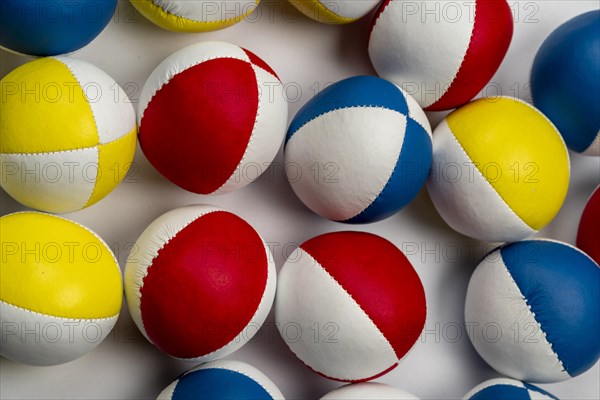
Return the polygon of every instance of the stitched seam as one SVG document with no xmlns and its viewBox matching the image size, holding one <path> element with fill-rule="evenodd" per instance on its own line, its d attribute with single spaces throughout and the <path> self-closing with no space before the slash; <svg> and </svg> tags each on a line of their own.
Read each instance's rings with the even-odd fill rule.
<svg viewBox="0 0 600 400">
<path fill-rule="evenodd" d="M 292 0 L 292 2 L 296 7 L 296 5 L 301 9 L 300 11 L 304 13 L 303 9 L 308 14 L 304 14 L 314 20 L 322 22 L 331 23 L 336 23 L 338 24 L 351 22 L 355 20 L 354 18 L 346 17 L 337 14 L 328 8 L 318 0 L 309 0 L 310 4 L 306 4 L 306 0 Z M 315 9 L 311 9 L 311 5 L 317 8 Z"/>
<path fill-rule="evenodd" d="M 163 394 L 167 394 L 168 395 L 164 397 L 172 400 L 173 398 L 174 393 L 177 387 L 177 385 L 181 377 L 179 377 L 173 381 L 161 392 L 159 396 Z M 167 393 L 163 393 L 168 390 L 166 389 L 169 389 Z"/>
<path fill-rule="evenodd" d="M 53 155 L 61 153 L 71 153 L 78 152 L 84 150 L 88 150 L 97 149 L 100 144 L 97 144 L 92 146 L 86 147 L 82 147 L 71 149 L 66 150 L 50 151 L 35 152 L 23 153 L 2 153 L 2 155 L 7 156 L 25 156 L 48 155 Z"/>
<path fill-rule="evenodd" d="M 333 21 L 339 23 L 340 21 L 335 21 L 335 19 L 341 20 L 342 23 L 343 22 L 352 22 L 357 19 L 340 15 L 341 14 L 337 14 L 329 8 L 319 0 L 311 0 L 312 3 L 322 12 L 324 12 L 329 15 L 334 17 Z"/>
<path fill-rule="evenodd" d="M 94 187 L 91 194 L 89 200 L 85 203 L 84 207 L 90 206 L 92 204 L 88 204 L 94 196 L 98 190 L 99 186 L 97 184 L 100 177 L 102 173 L 100 164 L 101 162 L 101 147 L 110 145 L 129 138 L 130 135 L 135 134 L 135 128 L 123 136 L 119 137 L 119 138 L 114 140 L 114 141 L 103 144 L 98 145 L 98 170 Z M 120 181 L 117 182 L 120 183 Z M 101 199 L 97 200 L 98 201 Z"/>
<path fill-rule="evenodd" d="M 390 173 L 387 178 L 383 187 L 379 192 L 369 203 L 366 207 L 355 215 L 345 219 L 342 221 L 347 221 L 353 218 L 357 217 L 365 212 L 377 199 L 385 190 L 388 186 L 393 177 L 396 172 L 396 167 L 401 158 L 402 152 L 406 143 L 406 136 L 408 133 L 408 121 L 409 117 L 406 115 L 406 123 L 405 134 L 403 142 L 398 153 L 398 155 Z"/>
<path fill-rule="evenodd" d="M 93 109 L 92 104 L 86 94 L 83 90 L 83 86 L 82 84 L 73 71 L 66 63 L 57 58 L 53 58 L 57 61 L 61 62 L 71 74 L 77 82 L 83 93 L 84 97 L 87 101 L 88 106 L 89 106 L 98 139 L 99 144 L 101 139 L 100 137 L 100 133 L 96 116 Z M 96 184 L 94 183 L 93 187 L 84 203 L 83 202 L 84 208 L 88 204 L 94 192 Z M 95 180 L 96 182 L 98 179 L 98 175 L 101 173 L 99 168 L 98 168 Z M 99 149 L 96 148 L 97 152 L 97 160 L 99 163 Z"/>
<path fill-rule="evenodd" d="M 278 82 L 282 83 L 278 76 L 274 75 L 274 72 L 269 71 L 261 66 L 256 64 L 249 61 L 249 62 L 252 66 L 260 69 L 276 79 L 277 79 Z"/>
<path fill-rule="evenodd" d="M 99 147 L 108 145 L 122 141 L 129 138 L 130 135 L 134 134 L 137 128 L 137 125 L 134 125 L 134 127 L 125 133 L 121 135 L 115 139 L 111 141 L 109 141 L 105 143 L 99 143 L 97 146 Z"/>
<path fill-rule="evenodd" d="M 157 88 L 149 99 L 146 105 L 139 118 L 139 126 L 141 127 L 145 112 L 153 100 L 164 86 L 168 84 L 173 78 L 179 74 L 184 72 L 201 64 L 209 61 L 221 59 L 231 59 L 243 61 L 247 62 L 251 64 L 248 56 L 244 53 L 247 59 L 229 56 L 223 56 L 209 57 L 200 59 L 189 65 L 181 67 L 177 72 L 173 73 L 169 73 L 163 83 Z M 150 77 L 154 76 L 154 72 L 153 72 Z M 241 49 L 243 53 L 243 49 L 239 48 Z"/>
<path fill-rule="evenodd" d="M 310 123 L 323 116 L 333 112 L 342 110 L 347 109 L 356 109 L 360 108 L 371 109 L 371 108 L 376 109 L 387 110 L 398 113 L 398 114 L 406 116 L 406 115 L 401 113 L 396 110 L 391 109 L 386 107 L 373 105 L 357 105 L 355 106 L 351 106 L 334 108 L 317 115 L 304 123 L 295 130 L 291 135 L 287 141 L 286 146 L 289 144 L 300 130 Z"/>
<path fill-rule="evenodd" d="M 396 368 L 400 364 L 397 362 L 392 365 L 384 370 L 373 375 L 365 378 L 351 379 L 345 379 L 329 376 L 315 369 L 303 361 L 301 360 L 302 363 L 311 370 L 319 375 L 332 380 L 340 382 L 349 383 L 359 383 L 366 382 L 371 380 L 376 379 L 388 373 Z"/>
<path fill-rule="evenodd" d="M 425 119 L 429 122 L 424 110 L 420 107 L 414 98 L 403 89 L 400 85 L 394 84 L 395 87 L 399 90 L 403 97 L 405 101 L 407 108 L 407 117 L 409 118 L 423 129 L 427 134 L 431 141 L 432 137 L 431 126 L 428 128 L 421 124 L 415 116 L 416 112 L 412 111 L 421 111 L 424 115 Z M 414 104 L 420 109 L 416 110 L 411 107 L 409 99 L 414 101 Z M 407 124 L 408 127 L 408 121 Z"/>
<path fill-rule="evenodd" d="M 405 117 L 407 120 L 406 128 L 408 128 L 408 120 L 409 116 L 397 111 L 386 107 L 366 105 L 362 105 L 360 106 L 342 107 L 330 110 L 320 114 L 308 121 L 297 129 L 292 135 L 288 141 L 287 146 L 294 137 L 297 132 L 310 123 L 315 120 L 327 114 L 337 111 L 345 109 L 365 108 L 371 108 L 375 109 L 388 110 L 394 112 Z M 384 191 L 393 175 L 396 171 L 395 172 L 395 167 L 400 159 L 401 154 L 405 143 L 405 140 L 401 147 L 393 167 L 387 178 L 386 183 L 377 195 L 371 196 L 372 198 L 368 205 L 358 212 L 352 216 L 348 218 L 339 221 L 347 221 L 358 216 L 366 211 L 383 191 Z"/>
<path fill-rule="evenodd" d="M 201 21 L 177 15 L 171 12 L 166 10 L 151 0 L 148 0 L 149 5 L 164 13 L 177 19 L 181 19 L 187 22 L 190 22 L 198 24 L 219 24 L 225 22 L 240 21 L 253 12 L 256 7 L 258 6 L 259 0 L 255 1 L 255 7 L 245 13 L 238 16 L 226 19 L 219 20 L 213 21 Z"/>
<path fill-rule="evenodd" d="M 74 223 L 80 227 L 84 229 L 94 236 L 97 240 L 105 246 L 105 248 L 112 257 L 113 260 L 118 269 L 120 275 L 120 269 L 118 261 L 116 257 L 107 244 L 102 238 L 93 231 L 85 226 L 74 221 L 68 220 L 65 218 L 59 217 L 55 215 L 51 215 L 57 218 L 63 219 L 70 222 Z"/>
<path fill-rule="evenodd" d="M 44 314 L 39 312 L 24 308 L 8 302 L 4 300 L 0 300 L 1 303 L 18 310 L 26 312 L 35 315 L 43 317 L 49 317 L 54 318 L 65 321 L 88 321 L 92 322 L 99 321 L 107 321 L 112 319 L 116 319 L 118 317 L 118 313 L 111 317 L 91 318 L 78 318 L 62 317 L 50 314 Z"/>
<path fill-rule="evenodd" d="M 100 243 L 104 245 L 105 249 L 112 258 L 116 266 L 119 273 L 119 277 L 121 284 L 121 294 L 122 290 L 123 280 L 121 276 L 121 271 L 119 263 L 114 253 L 110 249 L 106 242 L 97 234 L 92 230 L 85 226 L 75 221 L 70 220 L 56 215 L 51 214 L 47 214 L 35 211 L 32 212 L 40 214 L 47 215 L 73 223 L 82 228 L 88 232 L 96 238 Z M 118 311 L 117 314 L 118 316 Z"/>
<path fill-rule="evenodd" d="M 97 120 L 96 116 L 92 107 L 92 103 L 83 89 L 83 86 L 81 82 L 77 77 L 71 68 L 64 62 L 60 58 L 52 57 L 55 60 L 62 64 L 69 72 L 77 82 L 79 86 L 79 88 L 82 92 L 85 99 L 90 110 L 96 131 L 96 134 L 98 138 L 98 144 L 100 141 L 100 134 Z"/>
<path fill-rule="evenodd" d="M 489 388 L 499 384 L 502 385 L 509 385 L 518 388 L 522 389 L 526 389 L 523 384 L 519 381 L 513 381 L 508 378 L 495 378 L 484 382 L 478 385 L 470 391 L 465 395 L 464 399 L 470 399 L 476 395 Z"/>
<path fill-rule="evenodd" d="M 267 279 L 265 284 L 265 288 L 262 295 L 257 308 L 250 320 L 249 323 L 252 323 L 254 319 L 260 310 L 264 300 L 266 296 L 270 274 L 269 268 L 269 256 L 271 256 L 268 251 L 268 247 L 264 245 L 264 240 L 259 236 L 263 244 L 265 251 L 267 259 Z M 193 360 L 201 358 L 205 358 L 210 356 L 214 354 L 223 349 L 232 343 L 236 343 L 236 339 L 244 332 L 243 328 L 233 339 L 219 348 L 214 350 L 211 352 L 197 357 L 193 357 L 187 358 L 177 357 L 177 359 L 184 360 Z M 252 338 L 248 338 L 248 342 L 249 340 Z"/>
<path fill-rule="evenodd" d="M 92 107 L 92 104 L 86 94 L 83 90 L 83 86 L 71 68 L 64 62 L 56 58 L 54 59 L 62 63 L 71 74 L 77 82 L 82 91 L 85 98 L 90 109 L 94 123 L 95 128 L 98 139 L 98 143 L 100 143 L 100 134 L 98 126 L 98 122 L 96 116 Z M 92 197 L 96 185 L 94 185 L 83 205 L 87 205 Z M 99 163 L 99 150 L 95 145 L 97 152 L 97 160 Z M 98 178 L 98 174 L 101 173 L 99 167 L 96 176 L 95 180 L 96 182 Z"/>
<path fill-rule="evenodd" d="M 367 318 L 371 322 L 375 328 L 381 335 L 392 350 L 397 362 L 398 358 L 396 351 L 389 341 L 384 333 L 377 324 L 373 321 L 369 315 L 352 295 L 352 294 L 345 289 L 319 262 L 307 251 L 301 247 L 300 247 L 304 253 L 308 255 L 313 261 L 316 266 L 322 270 L 325 274 L 334 284 L 336 286 L 342 289 L 348 296 L 359 308 Z"/>
<path fill-rule="evenodd" d="M 112 143 L 116 141 L 121 139 L 129 134 L 131 130 L 126 132 L 121 136 L 113 141 L 105 143 L 100 143 L 100 136 L 98 128 L 98 124 L 90 102 L 83 90 L 82 91 L 85 99 L 91 111 L 92 117 L 98 138 L 98 142 L 96 145 L 85 147 L 80 147 L 72 149 L 68 149 L 52 151 L 31 152 L 25 153 L 11 152 L 2 154 L 19 155 L 36 155 L 53 154 L 65 152 L 74 152 L 80 150 L 87 149 L 91 149 L 98 146 L 98 145 Z M 73 76 L 74 80 L 78 83 L 80 90 L 83 86 L 77 78 L 72 70 L 63 62 L 59 58 L 51 57 L 56 61 L 62 64 L 69 72 Z"/>
<path fill-rule="evenodd" d="M 118 135 L 115 139 L 105 142 L 99 141 L 99 146 L 108 145 L 114 143 L 118 141 L 126 138 L 131 134 L 135 132 L 136 134 L 137 132 L 137 121 L 135 121 L 133 127 L 130 128 L 130 129 L 123 133 Z"/>
<path fill-rule="evenodd" d="M 217 189 L 210 194 L 217 194 L 228 183 L 231 178 L 235 176 L 237 171 L 240 167 L 244 165 L 244 161 L 246 160 L 249 153 L 250 144 L 252 140 L 256 135 L 256 130 L 258 123 L 261 111 L 261 90 L 259 86 L 259 78 L 254 68 L 255 65 L 251 63 L 252 68 L 255 75 L 257 86 L 257 97 L 258 99 L 257 103 L 257 107 L 254 124 L 243 155 L 235 169 L 232 172 L 232 173 L 224 183 Z"/>
<path fill-rule="evenodd" d="M 406 118 L 411 120 L 414 122 L 423 129 L 430 139 L 432 139 L 432 135 L 425 126 L 424 126 L 416 119 L 411 115 L 410 109 L 409 108 L 409 112 Z M 408 125 L 408 120 L 407 122 L 407 127 Z"/>
<path fill-rule="evenodd" d="M 531 306 L 528 301 L 528 299 L 524 296 L 516 282 L 508 269 L 508 268 L 505 264 L 502 269 L 507 275 L 512 283 L 514 284 L 526 305 L 529 311 L 533 317 L 533 319 L 542 335 L 543 335 L 544 339 L 548 344 L 556 360 L 560 366 L 561 372 L 565 372 L 566 374 L 570 376 L 564 367 L 563 362 L 561 361 L 553 347 L 553 344 L 548 340 L 546 332 L 543 329 L 540 322 L 536 318 L 535 312 L 532 310 Z"/>
<path fill-rule="evenodd" d="M 536 108 L 530 104 L 523 100 L 515 97 L 507 96 L 499 96 L 499 98 L 504 98 L 522 103 L 534 111 L 550 124 L 554 129 L 559 138 L 563 145 L 564 150 L 567 157 L 567 164 L 569 173 L 569 177 L 571 174 L 571 166 L 569 153 L 568 148 L 565 141 L 557 127 L 554 124 L 546 115 Z"/>
<path fill-rule="evenodd" d="M 502 201 L 509 209 L 513 213 L 515 217 L 534 233 L 538 231 L 534 229 L 519 216 L 510 205 L 496 190 L 493 186 L 482 173 L 472 160 L 462 145 L 458 140 L 448 125 L 449 132 L 450 130 L 451 135 L 469 161 L 475 166 L 474 171 L 475 169 L 483 180 Z"/>
<path fill-rule="evenodd" d="M 372 34 L 378 21 L 387 8 L 390 3 L 395 0 L 385 0 L 385 2 L 381 5 L 379 9 L 376 13 L 376 15 L 371 24 L 369 32 L 368 42 L 370 42 Z"/>
<path fill-rule="evenodd" d="M 434 106 L 442 100 L 444 96 L 451 92 L 455 83 L 456 83 L 456 79 L 459 75 L 465 63 L 467 53 L 472 43 L 475 32 L 475 28 L 477 17 L 477 6 L 475 2 L 475 6 L 473 9 L 473 28 L 470 35 L 468 44 L 463 58 L 460 63 L 459 67 L 453 77 L 450 84 L 445 92 L 441 94 L 439 98 L 432 103 L 422 108 L 428 108 Z"/>
<path fill-rule="evenodd" d="M 13 213 L 8 215 L 23 214 L 36 214 L 53 217 L 57 219 L 69 222 L 74 224 L 82 228 L 94 236 L 100 243 L 104 245 L 106 250 L 108 251 L 120 272 L 119 264 L 117 259 L 113 252 L 111 251 L 109 247 L 103 239 L 93 231 L 87 227 L 79 223 L 57 215 L 36 211 L 21 211 Z"/>
<path fill-rule="evenodd" d="M 141 311 L 142 296 L 141 289 L 143 288 L 145 279 L 148 275 L 154 261 L 158 256 L 160 251 L 164 249 L 168 243 L 169 243 L 182 231 L 188 226 L 192 223 L 208 214 L 216 212 L 224 211 L 220 209 L 216 209 L 201 214 L 197 216 L 188 222 L 183 226 L 170 238 L 161 245 L 156 251 L 156 255 L 152 257 L 148 264 L 145 268 L 144 274 L 139 280 L 139 284 L 136 284 L 135 292 L 136 300 L 136 306 L 138 307 L 140 316 L 139 320 L 142 325 L 142 329 L 149 341 L 153 342 L 147 335 Z M 138 262 L 137 264 L 139 265 L 142 263 Z"/>
</svg>

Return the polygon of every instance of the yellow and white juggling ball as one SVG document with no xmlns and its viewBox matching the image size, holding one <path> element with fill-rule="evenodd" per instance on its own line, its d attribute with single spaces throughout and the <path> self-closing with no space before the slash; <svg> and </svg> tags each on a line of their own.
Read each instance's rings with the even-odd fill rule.
<svg viewBox="0 0 600 400">
<path fill-rule="evenodd" d="M 330 24 L 346 24 L 356 21 L 370 13 L 382 0 L 289 0 L 291 4 L 306 16 L 319 22 Z"/>
<path fill-rule="evenodd" d="M 145 17 L 156 25 L 168 30 L 178 32 L 204 32 L 222 29 L 240 22 L 258 6 L 260 0 L 227 0 L 223 1 L 203 0 L 130 0 L 132 5 Z"/>
<path fill-rule="evenodd" d="M 34 365 L 55 365 L 71 361 L 85 354 L 101 342 L 109 333 L 116 323 L 122 302 L 122 282 L 120 270 L 113 254 L 104 242 L 92 231 L 78 224 L 57 216 L 36 212 L 21 212 L 0 217 L 1 260 L 0 265 L 0 306 L 1 338 L 0 355 L 14 361 Z"/>
<path fill-rule="evenodd" d="M 498 97 L 476 100 L 454 111 L 441 122 L 433 133 L 433 163 L 427 186 L 434 205 L 444 220 L 456 231 L 474 238 L 496 242 L 510 242 L 520 240 L 538 231 L 551 221 L 560 209 L 567 194 L 570 175 L 569 155 L 564 141 L 555 127 L 543 114 L 532 106 L 518 99 L 507 97 Z"/>
<path fill-rule="evenodd" d="M 66 57 L 50 57 L 29 62 L 15 69 L 1 80 L 0 117 L 0 186 L 16 200 L 29 207 L 45 211 L 60 213 L 75 211 L 96 203 L 114 189 L 127 173 L 133 159 L 136 143 L 136 128 L 135 111 L 123 89 L 108 75 L 96 67 L 86 62 Z"/>
</svg>

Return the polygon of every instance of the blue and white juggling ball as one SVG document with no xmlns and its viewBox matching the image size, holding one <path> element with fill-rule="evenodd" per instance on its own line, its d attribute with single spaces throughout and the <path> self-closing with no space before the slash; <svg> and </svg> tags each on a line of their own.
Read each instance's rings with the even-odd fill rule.
<svg viewBox="0 0 600 400">
<path fill-rule="evenodd" d="M 503 378 L 498 378 L 486 381 L 472 389 L 464 398 L 464 400 L 559 400 L 555 396 L 533 385 L 515 380 Z"/>
<path fill-rule="evenodd" d="M 484 360 L 503 375 L 524 381 L 545 383 L 562 381 L 581 374 L 593 366 L 600 357 L 600 267 L 587 255 L 575 247 L 559 242 L 547 240 L 526 240 L 501 247 L 488 254 L 474 271 L 468 287 L 465 308 L 465 320 L 469 336 L 475 348 Z"/>
<path fill-rule="evenodd" d="M 531 89 L 534 105 L 545 114 L 556 126 L 564 138 L 568 147 L 572 150 L 585 155 L 600 156 L 600 10 L 594 10 L 578 16 L 568 21 L 553 31 L 540 48 L 534 61 L 531 77 Z"/>
<path fill-rule="evenodd" d="M 117 4 L 117 0 L 55 0 L 51 1 L 43 0 L 1 0 L 0 5 L 0 47 L 17 53 L 34 56 L 50 56 L 70 53 L 79 49 L 91 42 L 106 26 L 114 14 Z"/>
<path fill-rule="evenodd" d="M 266 400 L 285 399 L 278 388 L 262 372 L 248 364 L 242 362 L 230 360 L 219 360 L 203 364 L 186 372 L 174 381 L 161 392 L 157 400 L 207 399 L 214 400 Z"/>
<path fill-rule="evenodd" d="M 295 193 L 306 206 L 319 215 L 338 222 L 355 223 L 368 223 L 385 219 L 398 211 L 414 199 L 425 183 L 431 165 L 432 155 L 431 129 L 425 114 L 416 101 L 396 85 L 386 80 L 370 76 L 359 76 L 346 79 L 329 86 L 310 100 L 296 115 L 288 131 L 285 146 L 285 168 L 288 179 Z"/>
</svg>

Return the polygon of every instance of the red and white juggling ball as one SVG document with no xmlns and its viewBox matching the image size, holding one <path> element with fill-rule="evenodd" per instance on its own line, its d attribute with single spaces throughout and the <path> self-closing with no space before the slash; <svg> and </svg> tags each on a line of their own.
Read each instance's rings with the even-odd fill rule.
<svg viewBox="0 0 600 400">
<path fill-rule="evenodd" d="M 134 253 L 129 257 L 125 272 L 125 292 L 130 313 L 135 323 L 146 338 L 162 351 L 176 358 L 199 362 L 211 361 L 230 354 L 244 345 L 257 331 L 268 315 L 275 295 L 276 273 L 272 255 L 259 235 L 248 223 L 234 214 L 209 205 L 194 205 L 176 209 L 163 214 L 148 226 L 137 240 Z"/>
<path fill-rule="evenodd" d="M 189 191 L 201 194 L 217 194 L 229 192 L 246 185 L 258 177 L 272 162 L 284 138 L 287 122 L 288 108 L 281 82 L 274 71 L 259 57 L 247 50 L 232 44 L 221 42 L 201 42 L 179 50 L 165 59 L 151 74 L 141 92 L 138 112 L 139 136 L 141 148 L 152 165 L 163 175 L 174 183 Z"/>
<path fill-rule="evenodd" d="M 577 238 L 577 247 L 579 248 L 589 255 L 596 263 L 600 264 L 600 186 L 595 189 L 595 191 L 589 199 L 585 207 L 580 221 Z"/>
<path fill-rule="evenodd" d="M 500 65 L 508 49 L 513 33 L 513 20 L 511 10 L 506 0 L 470 0 L 459 2 L 443 0 L 420 2 L 409 2 L 401 0 L 385 0 L 373 20 L 369 42 L 369 56 L 378 75 L 399 85 L 416 99 L 426 111 L 448 110 L 466 103 L 476 96 L 492 78 Z"/>
<path fill-rule="evenodd" d="M 374 379 L 392 370 L 411 348 L 418 338 L 424 326 L 426 314 L 426 304 L 424 290 L 418 275 L 404 254 L 388 240 L 372 234 L 361 232 L 336 232 L 318 236 L 304 243 L 289 256 L 280 273 L 275 306 L 275 317 L 280 334 L 295 355 L 309 367 L 324 377 L 341 381 L 356 382 Z"/>
</svg>

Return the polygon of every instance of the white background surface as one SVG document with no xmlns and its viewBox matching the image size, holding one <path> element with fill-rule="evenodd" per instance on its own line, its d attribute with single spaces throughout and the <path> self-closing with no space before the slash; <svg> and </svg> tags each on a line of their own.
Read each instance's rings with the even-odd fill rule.
<svg viewBox="0 0 600 400">
<path fill-rule="evenodd" d="M 406 252 L 424 282 L 428 304 L 427 332 L 397 368 L 378 380 L 403 388 L 424 399 L 458 399 L 480 382 L 498 375 L 482 361 L 470 344 L 465 331 L 456 339 L 456 327 L 462 327 L 465 292 L 470 274 L 490 245 L 466 238 L 449 229 L 435 211 L 424 190 L 410 206 L 384 222 L 363 226 L 350 226 L 326 221 L 307 210 L 294 195 L 281 172 L 281 151 L 271 174 L 237 192 L 217 197 L 206 197 L 185 192 L 160 176 L 138 151 L 135 158 L 137 169 L 129 181 L 123 183 L 109 196 L 90 208 L 65 216 L 92 228 L 110 244 L 123 267 L 131 245 L 150 222 L 166 211 L 187 204 L 208 202 L 229 209 L 249 221 L 274 248 L 275 260 L 279 269 L 293 246 L 321 233 L 339 230 L 364 230 L 384 236 Z M 255 22 L 247 21 L 222 31 L 202 34 L 179 34 L 165 31 L 146 21 L 126 3 L 120 3 L 118 13 L 105 31 L 90 45 L 74 56 L 96 64 L 124 86 L 133 82 L 135 100 L 146 78 L 160 61 L 180 47 L 203 40 L 225 40 L 250 49 L 270 64 L 289 87 L 290 117 L 324 84 L 357 74 L 374 74 L 366 50 L 369 18 L 348 26 L 321 25 L 301 16 L 284 1 L 266 0 L 251 17 Z M 193 365 L 166 357 L 142 338 L 125 309 L 113 334 L 95 350 L 79 360 L 57 367 L 34 367 L 19 365 L 5 359 L 0 360 L 0 394 L 2 398 L 69 398 L 122 399 L 153 398 L 180 373 Z M 512 1 L 516 21 L 514 38 L 506 59 L 490 85 L 488 94 L 506 94 L 528 99 L 528 76 L 533 57 L 544 38 L 562 22 L 585 11 L 599 7 L 597 1 Z M 289 351 L 276 332 L 271 315 L 256 340 L 229 357 L 253 364 L 271 378 L 288 398 L 316 399 L 340 384 L 318 376 L 305 367 Z M 588 158 L 572 154 L 572 178 L 568 197 L 562 210 L 553 222 L 539 235 L 574 243 L 579 219 L 586 200 L 600 180 L 600 158 Z M 562 399 L 598 399 L 600 370 L 597 363 L 590 371 L 567 382 L 542 386 Z M 2 52 L 0 77 L 29 59 Z M 25 209 L 2 191 L 0 209 L 2 215 Z M 433 127 L 442 118 L 443 114 L 429 114 Z"/>
</svg>

